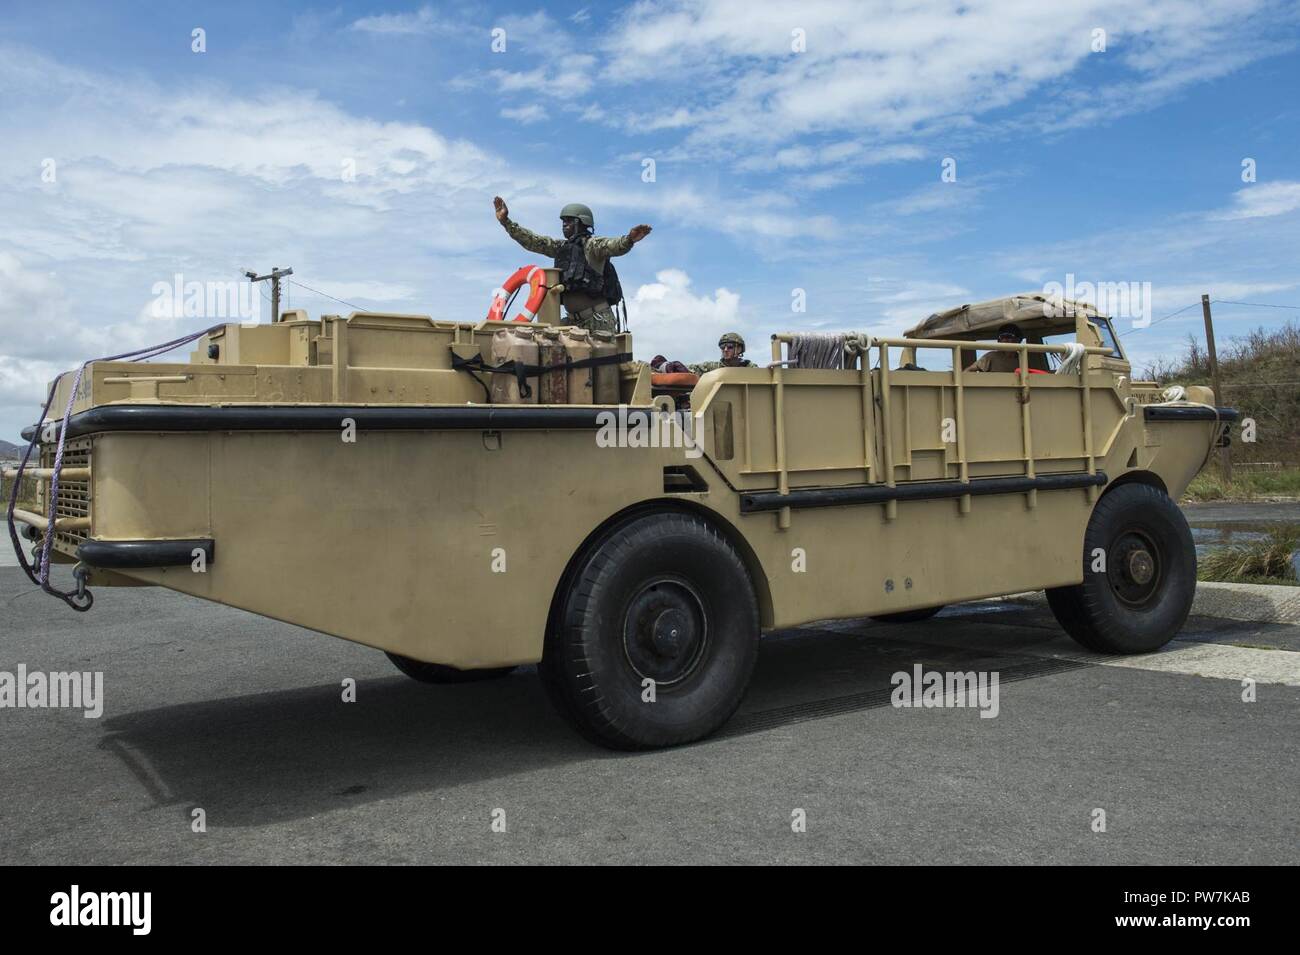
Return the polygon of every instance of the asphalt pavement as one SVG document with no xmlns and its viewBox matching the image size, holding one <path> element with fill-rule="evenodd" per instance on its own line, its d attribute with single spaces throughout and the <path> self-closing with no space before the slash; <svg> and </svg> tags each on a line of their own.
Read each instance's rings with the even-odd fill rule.
<svg viewBox="0 0 1300 955">
<path fill-rule="evenodd" d="M 1195 617 L 1167 652 L 1140 658 L 1100 658 L 1073 645 L 1040 602 L 990 601 L 949 608 L 931 621 L 903 626 L 848 620 L 767 635 L 743 708 L 716 738 L 680 749 L 628 755 L 606 752 L 583 741 L 550 709 L 532 667 L 495 682 L 443 687 L 419 685 L 395 671 L 381 652 L 157 588 L 101 588 L 91 613 L 77 614 L 35 590 L 18 569 L 0 569 L 0 670 L 103 672 L 102 716 L 87 719 L 78 709 L 0 708 L 0 863 L 602 863 L 1297 863 L 1295 793 L 1300 790 L 1300 627 Z M 927 671 L 999 673 L 997 716 L 970 707 L 905 708 L 893 706 L 894 674 Z M 356 702 L 344 702 L 344 680 L 356 680 Z M 1246 677 L 1255 680 L 1254 702 L 1242 701 Z"/>
</svg>

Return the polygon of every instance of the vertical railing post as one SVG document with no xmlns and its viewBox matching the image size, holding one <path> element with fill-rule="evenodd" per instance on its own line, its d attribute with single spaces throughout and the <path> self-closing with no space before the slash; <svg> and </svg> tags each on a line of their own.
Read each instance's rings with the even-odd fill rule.
<svg viewBox="0 0 1300 955">
<path fill-rule="evenodd" d="M 774 416 L 776 455 L 776 462 L 778 474 L 778 492 L 782 497 L 789 493 L 789 485 L 786 452 L 784 410 L 784 367 L 781 361 L 780 342 L 774 336 L 772 345 L 773 351 L 773 363 L 770 367 L 774 391 Z M 778 510 L 778 529 L 789 529 L 791 522 L 791 512 L 788 506 Z"/>
<path fill-rule="evenodd" d="M 1026 476 L 1032 480 L 1036 475 L 1033 450 L 1030 400 L 1031 400 L 1029 380 L 1028 350 L 1022 342 L 1019 352 L 1019 364 L 1020 396 L 1022 415 L 1023 448 L 1026 465 Z M 1031 509 L 1035 508 L 1037 503 L 1037 490 L 1029 490 L 1027 494 L 1027 506 Z"/>
<path fill-rule="evenodd" d="M 881 358 L 879 362 L 882 416 L 881 432 L 886 486 L 891 488 L 896 487 L 893 458 L 891 396 L 888 345 L 882 342 L 879 346 Z M 887 520 L 895 520 L 897 513 L 897 501 L 891 498 L 885 505 L 885 516 Z"/>
<path fill-rule="evenodd" d="M 861 393 L 863 421 L 864 453 L 864 467 L 865 483 L 871 483 L 874 477 L 874 443 L 875 439 L 874 416 L 874 408 L 871 390 L 869 352 L 864 349 L 859 350 Z"/>
<path fill-rule="evenodd" d="M 337 316 L 332 323 L 333 351 L 332 379 L 333 391 L 333 400 L 338 403 L 346 402 L 348 398 L 348 320 Z"/>
<path fill-rule="evenodd" d="M 952 352 L 954 392 L 954 412 L 956 419 L 959 478 L 963 483 L 969 483 L 969 475 L 965 434 L 964 395 L 964 380 L 959 347 L 953 347 Z M 971 495 L 965 494 L 959 498 L 959 513 L 968 514 L 971 508 Z"/>
<path fill-rule="evenodd" d="M 1085 354 L 1080 361 L 1079 375 L 1084 437 L 1084 449 L 1087 471 L 1090 475 L 1096 473 L 1093 443 L 1091 395 L 1088 373 L 1088 367 L 1090 356 Z M 1097 496 L 1097 488 L 1093 484 L 1086 489 L 1089 501 L 1095 501 Z"/>
</svg>

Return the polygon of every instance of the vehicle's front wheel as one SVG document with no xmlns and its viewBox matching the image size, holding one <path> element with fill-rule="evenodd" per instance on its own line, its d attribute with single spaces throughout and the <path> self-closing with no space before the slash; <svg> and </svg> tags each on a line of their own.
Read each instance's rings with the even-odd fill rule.
<svg viewBox="0 0 1300 955">
<path fill-rule="evenodd" d="M 1190 610 L 1196 586 L 1196 552 L 1188 525 L 1175 503 L 1159 489 L 1143 484 L 1126 484 L 1104 495 L 1095 507 L 1085 534 L 1083 553 L 1084 579 L 1081 584 L 1047 590 L 1047 599 L 1057 620 L 1076 641 L 1095 652 L 1126 654 L 1151 652 L 1165 645 L 1180 630 Z"/>
<path fill-rule="evenodd" d="M 424 662 L 386 651 L 387 658 L 404 674 L 420 682 L 432 684 L 455 684 L 477 682 L 506 676 L 514 670 L 514 666 L 467 670 L 463 670 L 440 664 Z"/>
<path fill-rule="evenodd" d="M 707 736 L 727 721 L 741 701 L 756 661 L 760 627 L 755 593 L 744 564 L 729 543 L 703 519 L 679 513 L 658 513 L 637 518 L 619 526 L 585 555 L 571 577 L 546 643 L 540 669 L 543 682 L 560 712 L 587 738 L 614 749 L 639 749 L 686 743 Z"/>
</svg>

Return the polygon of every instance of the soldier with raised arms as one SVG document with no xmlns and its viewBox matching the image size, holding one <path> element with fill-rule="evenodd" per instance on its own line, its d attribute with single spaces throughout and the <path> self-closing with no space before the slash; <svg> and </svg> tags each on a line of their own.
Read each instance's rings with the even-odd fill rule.
<svg viewBox="0 0 1300 955">
<path fill-rule="evenodd" d="M 505 200 L 498 196 L 493 199 L 497 219 L 516 242 L 529 251 L 554 258 L 554 268 L 560 269 L 560 281 L 564 288 L 561 298 L 569 323 L 595 331 L 618 332 L 618 320 L 611 308 L 622 299 L 622 290 L 611 259 L 625 254 L 651 231 L 651 226 L 644 224 L 635 225 L 626 235 L 617 237 L 597 237 L 593 235 L 594 217 L 591 208 L 575 202 L 564 206 L 560 213 L 564 239 L 539 235 L 511 220 Z"/>
</svg>

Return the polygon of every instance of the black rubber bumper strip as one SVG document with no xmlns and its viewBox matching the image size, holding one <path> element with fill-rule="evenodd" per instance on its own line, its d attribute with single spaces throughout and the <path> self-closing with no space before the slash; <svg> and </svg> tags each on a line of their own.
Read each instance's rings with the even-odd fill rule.
<svg viewBox="0 0 1300 955">
<path fill-rule="evenodd" d="M 71 416 L 68 438 L 111 432 L 310 431 L 341 431 L 344 419 L 353 419 L 358 430 L 412 431 L 463 430 L 597 430 L 602 423 L 597 416 L 610 413 L 611 408 L 583 406 L 533 407 L 518 405 L 408 406 L 404 407 L 292 406 L 186 406 L 110 405 L 91 409 Z M 23 430 L 24 439 L 30 441 L 35 425 Z"/>
<path fill-rule="evenodd" d="M 1215 411 L 1203 406 L 1180 407 L 1174 406 L 1144 406 L 1144 421 L 1212 421 L 1235 422 L 1239 416 L 1238 410 L 1230 408 L 1219 408 Z"/>
<path fill-rule="evenodd" d="M 164 540 L 108 541 L 89 540 L 79 545 L 77 551 L 78 558 L 91 566 L 107 569 L 135 569 L 192 565 L 196 549 L 203 552 L 205 565 L 213 563 L 215 558 L 215 542 L 210 539 L 195 539 L 187 540 L 171 539 Z"/>
<path fill-rule="evenodd" d="M 922 482 L 898 485 L 892 488 L 882 485 L 855 486 L 796 490 L 784 495 L 772 491 L 741 494 L 740 510 L 742 514 L 778 510 L 783 507 L 799 509 L 834 506 L 955 498 L 969 494 L 975 496 L 1024 492 L 1034 490 L 1063 490 L 1105 485 L 1108 481 L 1106 474 L 1100 471 L 1094 474 L 1075 472 L 1044 475 L 1036 477 L 999 477 L 974 479 L 968 482 L 954 481 Z"/>
</svg>

